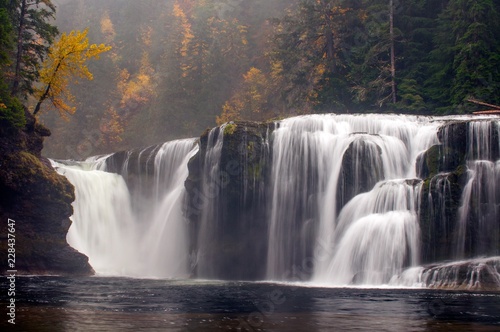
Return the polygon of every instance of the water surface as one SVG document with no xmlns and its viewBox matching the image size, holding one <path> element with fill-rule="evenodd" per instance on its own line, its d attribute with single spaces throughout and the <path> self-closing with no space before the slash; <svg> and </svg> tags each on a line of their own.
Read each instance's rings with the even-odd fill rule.
<svg viewBox="0 0 500 332">
<path fill-rule="evenodd" d="M 183 280 L 163 280 L 91 277 L 87 278 L 39 277 L 23 277 L 17 279 L 16 308 L 16 326 L 9 325 L 4 314 L 0 323 L 1 330 L 24 331 L 275 331 L 484 331 L 498 331 L 500 327 L 500 294 L 413 289 L 322 288 L 270 283 Z M 2 284 L 0 301 L 3 309 L 7 303 L 6 282 Z"/>
</svg>

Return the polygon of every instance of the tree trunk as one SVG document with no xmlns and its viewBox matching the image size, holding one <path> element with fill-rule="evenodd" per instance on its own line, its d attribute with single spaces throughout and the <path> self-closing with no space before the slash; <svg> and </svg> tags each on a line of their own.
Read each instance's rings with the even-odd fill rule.
<svg viewBox="0 0 500 332">
<path fill-rule="evenodd" d="M 335 32 L 332 20 L 330 16 L 330 10 L 328 5 L 325 1 L 321 1 L 320 5 L 322 10 L 326 25 L 325 37 L 326 41 L 326 55 L 329 63 L 330 69 L 332 73 L 336 71 L 335 54 L 335 45 L 334 34 Z"/>
<path fill-rule="evenodd" d="M 37 103 L 33 113 L 33 115 L 36 115 L 40 110 L 41 105 L 45 100 L 48 96 L 49 92 L 50 92 L 51 84 L 49 84 L 46 89 L 43 95 L 42 95 Z"/>
<path fill-rule="evenodd" d="M 394 0 L 390 0 L 389 6 L 390 34 L 390 42 L 391 48 L 390 52 L 391 52 L 390 56 L 391 68 L 391 86 L 392 102 L 395 103 L 397 102 L 397 98 L 396 75 L 395 52 L 395 47 L 394 24 Z"/>
<path fill-rule="evenodd" d="M 49 97 L 49 93 L 51 89 L 51 87 L 62 64 L 65 58 L 65 56 L 63 56 L 59 61 L 53 73 L 52 72 L 52 77 L 45 90 L 44 93 L 39 99 L 34 110 L 33 115 L 36 115 L 39 111 L 42 103 Z"/>
<path fill-rule="evenodd" d="M 15 72 L 11 92 L 13 96 L 17 96 L 19 90 L 19 86 L 21 78 L 21 69 L 23 50 L 23 35 L 25 27 L 25 16 L 28 4 L 27 5 L 26 0 L 21 0 L 21 6 L 20 15 L 18 24 L 17 49 L 15 68 Z"/>
<path fill-rule="evenodd" d="M 482 106 L 491 107 L 492 109 L 499 110 L 500 110 L 500 106 L 491 104 L 476 100 L 477 99 L 470 98 L 466 100 L 468 101 Z"/>
</svg>

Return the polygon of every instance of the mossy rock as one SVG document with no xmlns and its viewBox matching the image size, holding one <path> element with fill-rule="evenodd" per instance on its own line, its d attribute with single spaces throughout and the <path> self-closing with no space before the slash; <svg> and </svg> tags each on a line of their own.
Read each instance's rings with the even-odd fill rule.
<svg viewBox="0 0 500 332">
<path fill-rule="evenodd" d="M 225 125 L 219 168 L 222 180 L 218 188 L 217 194 L 212 197 L 205 197 L 205 204 L 212 204 L 217 212 L 217 220 L 207 221 L 214 226 L 214 246 L 209 255 L 211 259 L 211 269 L 217 277 L 229 279 L 260 279 L 264 277 L 265 271 L 261 262 L 265 259 L 267 242 L 267 227 L 265 216 L 266 211 L 263 187 L 269 172 L 270 163 L 268 138 L 269 126 L 263 123 L 240 121 Z M 201 202 L 203 193 L 205 162 L 209 146 L 213 146 L 222 128 L 214 128 L 213 137 L 214 141 L 209 142 L 209 135 L 210 131 L 206 131 L 199 139 L 199 151 L 188 163 L 189 176 L 185 183 L 188 194 L 187 201 L 187 215 L 190 220 L 192 251 L 197 251 L 196 245 L 201 227 L 200 223 L 203 211 Z"/>
<path fill-rule="evenodd" d="M 46 128 L 38 124 L 32 116 L 28 115 L 25 129 L 11 132 L 11 136 L 0 136 L 0 195 L 3 199 L 0 203 L 0 218 L 4 220 L 10 219 L 15 220 L 16 248 L 16 268 L 19 274 L 92 275 L 94 272 L 88 262 L 88 258 L 70 247 L 66 240 L 67 232 L 71 224 L 69 217 L 73 214 L 72 203 L 75 197 L 74 189 L 70 182 L 54 170 L 48 160 L 40 156 L 44 137 L 51 134 Z M 2 250 L 6 250 L 7 223 L 1 223 L 0 228 L 0 238 Z M 2 265 L 7 266 L 7 256 L 4 252 L 1 259 Z"/>
</svg>

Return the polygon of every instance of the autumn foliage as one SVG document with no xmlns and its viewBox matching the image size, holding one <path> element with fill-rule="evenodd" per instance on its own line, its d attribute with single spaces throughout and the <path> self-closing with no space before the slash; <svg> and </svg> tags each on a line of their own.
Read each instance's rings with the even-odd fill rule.
<svg viewBox="0 0 500 332">
<path fill-rule="evenodd" d="M 35 95 L 38 101 L 33 114 L 38 114 L 41 104 L 48 98 L 63 117 L 67 114 L 73 114 L 76 108 L 70 104 L 75 100 L 73 96 L 69 90 L 68 85 L 70 81 L 75 82 L 78 78 L 93 79 L 93 75 L 88 69 L 86 64 L 89 59 L 98 58 L 101 53 L 109 51 L 112 48 L 103 44 L 90 44 L 87 37 L 88 29 L 82 31 L 73 31 L 68 34 L 64 33 L 51 47 L 47 58 L 43 63 L 40 72 L 40 80 L 41 86 L 36 89 Z"/>
</svg>

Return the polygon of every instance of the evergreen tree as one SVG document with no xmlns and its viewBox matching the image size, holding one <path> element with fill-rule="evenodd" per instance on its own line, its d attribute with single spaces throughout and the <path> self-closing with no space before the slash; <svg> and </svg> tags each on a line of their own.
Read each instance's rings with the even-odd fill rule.
<svg viewBox="0 0 500 332">
<path fill-rule="evenodd" d="M 447 0 L 410 0 L 396 6 L 395 25 L 401 33 L 401 37 L 396 44 L 396 49 L 398 93 L 398 98 L 397 107 L 398 111 L 412 113 L 429 113 L 433 109 L 428 105 L 429 98 L 426 94 L 424 86 L 429 74 L 430 59 L 429 55 L 434 47 L 433 40 L 436 33 L 437 18 L 446 6 Z"/>
<path fill-rule="evenodd" d="M 274 20 L 275 28 L 275 33 L 272 41 L 273 47 L 270 53 L 271 67 L 274 75 L 279 77 L 280 83 L 278 87 L 282 94 L 283 102 L 286 108 L 293 112 L 307 112 L 325 108 L 331 110 L 336 106 L 340 109 L 348 105 L 351 98 L 345 78 L 348 71 L 348 63 L 349 51 L 346 42 L 351 36 L 348 26 L 354 16 L 355 7 L 346 7 L 346 4 L 357 5 L 357 1 L 350 2 L 337 0 L 316 1 L 308 0 L 300 3 L 296 9 L 289 10 L 283 18 Z"/>
<path fill-rule="evenodd" d="M 397 78 L 396 67 L 396 43 L 401 40 L 401 31 L 394 24 L 396 17 L 396 6 L 392 0 L 368 0 L 363 3 L 363 8 L 360 13 L 363 17 L 362 32 L 359 37 L 357 45 L 353 45 L 356 58 L 353 59 L 351 76 L 353 80 L 353 89 L 357 101 L 362 105 L 369 107 L 376 106 L 380 108 L 389 104 L 394 105 L 397 100 L 397 95 L 396 82 Z"/>
<path fill-rule="evenodd" d="M 0 0 L 0 125 L 6 124 L 7 126 L 11 126 L 21 128 L 25 125 L 24 109 L 18 100 L 10 95 L 10 90 L 6 81 L 5 74 L 11 62 L 10 54 L 13 47 L 13 31 L 8 9 L 8 5 L 6 0 Z"/>
<path fill-rule="evenodd" d="M 16 43 L 15 58 L 13 63 L 12 88 L 12 95 L 24 98 L 33 93 L 33 83 L 38 79 L 38 66 L 46 57 L 48 49 L 54 38 L 58 33 L 57 28 L 49 22 L 55 18 L 55 7 L 50 0 L 12 0 L 10 2 L 13 25 L 16 35 Z"/>
<path fill-rule="evenodd" d="M 500 103 L 500 19 L 498 1 L 488 0 L 450 0 L 443 14 L 439 18 L 439 32 L 436 38 L 435 48 L 432 53 L 432 60 L 433 64 L 431 68 L 435 70 L 429 81 L 429 93 L 437 104 L 441 106 L 440 112 L 448 112 L 458 108 L 459 112 L 464 112 L 472 107 L 467 105 L 466 100 L 471 97 L 493 103 Z"/>
</svg>

